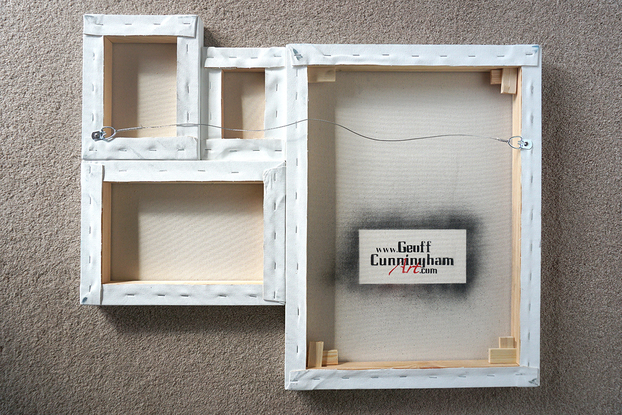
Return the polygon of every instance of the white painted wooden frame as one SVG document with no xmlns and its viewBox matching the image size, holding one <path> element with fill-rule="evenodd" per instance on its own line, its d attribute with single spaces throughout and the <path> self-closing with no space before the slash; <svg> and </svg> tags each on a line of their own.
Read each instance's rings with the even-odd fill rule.
<svg viewBox="0 0 622 415">
<path fill-rule="evenodd" d="M 201 145 L 201 158 L 208 160 L 284 160 L 284 144 L 287 131 L 283 128 L 271 129 L 285 125 L 287 118 L 288 102 L 286 98 L 286 47 L 264 48 L 220 48 L 210 47 L 203 50 L 204 60 L 204 91 L 203 119 L 206 124 Z M 263 139 L 223 139 L 223 131 L 221 127 L 223 98 L 222 91 L 222 80 L 223 70 L 237 70 L 262 70 L 265 74 L 265 99 L 264 126 L 267 130 Z"/>
<path fill-rule="evenodd" d="M 519 208 L 520 228 L 514 231 L 521 235 L 517 246 L 520 270 L 513 279 L 513 300 L 520 303 L 514 305 L 513 318 L 512 326 L 519 348 L 519 365 L 512 367 L 452 367 L 429 369 L 401 368 L 388 365 L 384 368 L 352 370 L 318 369 L 306 369 L 307 343 L 307 174 L 308 170 L 307 147 L 307 123 L 289 127 L 286 156 L 287 166 L 287 266 L 285 388 L 296 390 L 325 389 L 376 389 L 533 386 L 539 385 L 540 298 L 541 146 L 541 52 L 537 45 L 504 46 L 363 45 L 288 45 L 290 64 L 288 68 L 288 100 L 291 104 L 288 123 L 308 118 L 308 68 L 313 66 L 352 65 L 367 65 L 377 67 L 413 67 L 417 70 L 448 68 L 479 68 L 520 67 L 522 102 L 514 110 L 514 123 L 521 135 L 533 143 L 533 148 L 518 151 L 520 204 Z"/>
<path fill-rule="evenodd" d="M 185 123 L 196 124 L 200 123 L 201 85 L 201 51 L 203 47 L 203 23 L 199 17 L 190 15 L 158 16 L 84 15 L 83 54 L 82 158 L 86 160 L 151 159 L 169 160 L 180 159 L 199 159 L 199 146 L 200 130 L 199 126 L 177 126 L 177 137 L 160 137 L 157 129 L 153 129 L 153 137 L 132 138 L 124 137 L 122 131 L 113 142 L 96 142 L 91 139 L 91 134 L 105 126 L 105 68 L 107 57 L 106 53 L 111 54 L 109 39 L 130 37 L 147 39 L 161 37 L 176 37 L 177 63 L 177 104 L 176 123 L 180 124 Z M 112 126 L 118 128 L 131 126 Z"/>
<path fill-rule="evenodd" d="M 105 305 L 158 305 L 163 304 L 192 305 L 271 305 L 284 303 L 285 292 L 285 221 L 285 173 L 283 149 L 284 132 L 278 131 L 274 140 L 208 140 L 206 145 L 207 126 L 208 102 L 222 99 L 219 89 L 211 92 L 209 86 L 210 70 L 203 68 L 208 49 L 203 47 L 203 23 L 199 17 L 190 15 L 159 16 L 84 15 L 82 162 L 82 232 L 80 300 L 82 304 Z M 103 194 L 112 182 L 264 182 L 264 284 L 211 284 L 207 282 L 144 282 L 102 283 L 103 270 L 109 265 L 102 255 L 103 238 L 102 225 L 111 219 L 102 217 Z M 104 93 L 110 72 L 111 42 L 149 43 L 170 42 L 172 37 L 176 39 L 177 62 L 176 71 L 176 123 L 190 125 L 177 127 L 177 137 L 161 137 L 155 128 L 152 136 L 136 138 L 124 137 L 122 132 L 112 141 L 94 141 L 90 135 L 105 126 L 107 101 Z M 286 116 L 285 88 L 278 89 L 278 84 L 284 82 L 285 48 L 248 50 L 248 57 L 242 50 L 236 64 L 266 68 L 266 96 L 271 103 L 267 107 Z M 280 120 L 266 117 L 266 125 L 273 126 Z M 202 157 L 210 161 L 199 161 Z"/>
<path fill-rule="evenodd" d="M 80 289 L 81 303 L 95 305 L 277 305 L 283 303 L 285 292 L 284 274 L 285 270 L 284 246 L 285 242 L 284 222 L 285 214 L 285 169 L 282 162 L 179 162 L 157 161 L 149 162 L 113 161 L 109 162 L 82 162 L 82 175 L 81 284 Z M 103 247 L 108 243 L 103 228 L 110 219 L 102 216 L 105 210 L 103 205 L 106 201 L 104 184 L 115 182 L 260 182 L 264 182 L 264 273 L 263 284 L 244 284 L 233 282 L 225 284 L 214 284 L 207 281 L 186 282 L 180 281 L 143 281 L 116 283 L 103 283 L 104 268 L 108 266 Z"/>
</svg>

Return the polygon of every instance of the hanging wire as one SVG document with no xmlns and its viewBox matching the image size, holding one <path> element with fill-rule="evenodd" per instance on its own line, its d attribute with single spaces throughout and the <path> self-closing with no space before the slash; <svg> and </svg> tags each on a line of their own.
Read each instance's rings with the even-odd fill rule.
<svg viewBox="0 0 622 415">
<path fill-rule="evenodd" d="M 118 133 L 129 131 L 133 131 L 147 129 L 156 129 L 170 127 L 190 127 L 205 126 L 233 132 L 263 132 L 276 130 L 285 128 L 309 121 L 318 122 L 334 125 L 364 139 L 377 142 L 407 142 L 428 139 L 447 137 L 468 137 L 475 138 L 490 139 L 508 144 L 512 149 L 527 149 L 531 148 L 531 143 L 525 140 L 519 135 L 513 136 L 508 139 L 504 139 L 496 137 L 470 134 L 442 134 L 393 139 L 373 137 L 358 132 L 348 127 L 333 121 L 313 118 L 308 118 L 295 121 L 282 125 L 260 129 L 241 129 L 224 127 L 205 123 L 180 123 L 152 126 L 142 126 L 116 129 L 111 126 L 104 126 L 98 131 L 94 131 L 91 136 L 94 141 L 104 141 L 109 142 L 115 139 Z M 518 139 L 515 145 L 511 141 Z M 110 132 L 108 135 L 107 130 Z"/>
</svg>

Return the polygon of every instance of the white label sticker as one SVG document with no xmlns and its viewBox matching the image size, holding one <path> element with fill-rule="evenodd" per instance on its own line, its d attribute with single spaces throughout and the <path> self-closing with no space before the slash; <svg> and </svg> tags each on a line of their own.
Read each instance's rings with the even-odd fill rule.
<svg viewBox="0 0 622 415">
<path fill-rule="evenodd" d="M 466 283 L 466 229 L 402 230 L 368 230 L 360 229 L 359 234 L 359 284 L 433 284 Z"/>
</svg>

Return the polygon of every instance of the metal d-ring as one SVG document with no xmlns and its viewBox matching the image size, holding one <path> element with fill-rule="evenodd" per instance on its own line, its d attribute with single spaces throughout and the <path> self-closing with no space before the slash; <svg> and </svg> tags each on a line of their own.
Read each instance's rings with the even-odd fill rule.
<svg viewBox="0 0 622 415">
<path fill-rule="evenodd" d="M 518 135 L 509 138 L 507 142 L 510 147 L 514 149 L 531 149 L 532 145 L 530 141 L 524 140 L 522 136 Z M 517 146 L 513 145 L 511 141 L 515 138 L 518 138 Z"/>
<path fill-rule="evenodd" d="M 98 131 L 94 131 L 92 134 L 92 139 L 95 141 L 109 141 L 115 138 L 117 131 L 114 127 L 110 126 L 104 126 Z M 105 129 L 109 129 L 111 133 L 110 135 L 107 135 Z"/>
</svg>

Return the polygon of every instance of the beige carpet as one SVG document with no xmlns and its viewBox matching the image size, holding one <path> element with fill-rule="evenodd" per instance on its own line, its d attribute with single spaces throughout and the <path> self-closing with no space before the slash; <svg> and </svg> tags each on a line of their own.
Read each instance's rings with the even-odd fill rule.
<svg viewBox="0 0 622 415">
<path fill-rule="evenodd" d="M 475 2 L 392 1 L 286 2 L 155 0 L 135 2 L 54 0 L 50 1 L 5 0 L 0 3 L 0 271 L 0 413 L 112 413 L 431 413 L 485 414 L 546 413 L 622 413 L 622 150 L 622 7 L 620 1 L 498 1 L 480 5 Z M 284 319 L 282 307 L 117 307 L 102 308 L 78 306 L 80 202 L 79 178 L 81 106 L 82 20 L 83 13 L 154 14 L 199 14 L 206 24 L 206 43 L 217 46 L 278 46 L 296 42 L 323 43 L 469 43 L 494 44 L 537 43 L 543 46 L 543 119 L 542 362 L 541 387 L 523 389 L 289 392 L 283 389 Z"/>
</svg>

